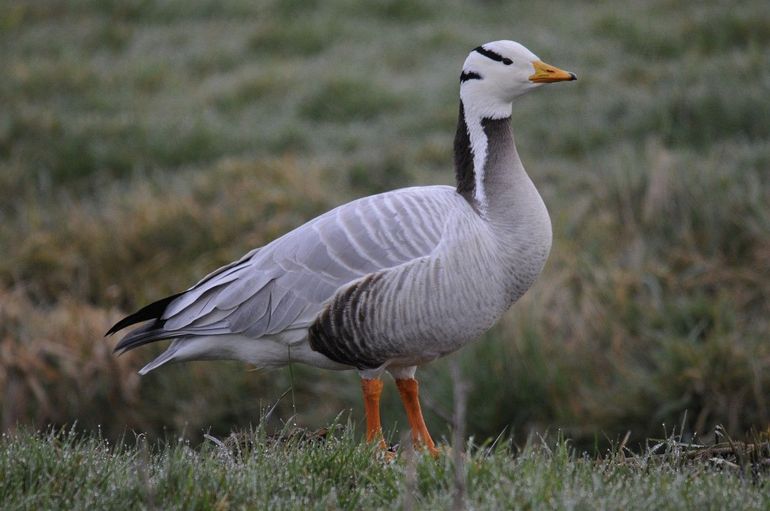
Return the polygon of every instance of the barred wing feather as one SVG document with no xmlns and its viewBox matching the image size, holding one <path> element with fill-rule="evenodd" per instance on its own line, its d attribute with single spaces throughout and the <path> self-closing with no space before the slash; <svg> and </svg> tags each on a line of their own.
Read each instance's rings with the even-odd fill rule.
<svg viewBox="0 0 770 511">
<path fill-rule="evenodd" d="M 396 266 L 428 254 L 438 245 L 443 231 L 443 223 L 456 198 L 455 189 L 445 185 L 403 189 L 363 198 L 341 206 L 305 224 L 267 245 L 252 251 L 241 259 L 214 272 L 169 303 L 156 325 L 135 330 L 127 335 L 115 349 L 129 349 L 153 340 L 191 335 L 241 334 L 254 339 L 292 329 L 307 328 L 317 316 L 326 301 L 345 284 L 371 273 Z"/>
</svg>

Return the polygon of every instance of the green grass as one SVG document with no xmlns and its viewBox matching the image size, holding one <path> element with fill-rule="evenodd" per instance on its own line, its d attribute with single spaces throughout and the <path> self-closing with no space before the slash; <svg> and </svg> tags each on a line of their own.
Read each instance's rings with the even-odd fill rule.
<svg viewBox="0 0 770 511">
<path fill-rule="evenodd" d="M 386 462 L 367 445 L 359 443 L 350 427 L 337 426 L 320 434 L 309 434 L 286 427 L 280 436 L 267 436 L 262 427 L 221 438 L 211 436 L 199 447 L 173 438 L 157 443 L 140 436 L 115 443 L 94 435 L 79 435 L 74 428 L 44 433 L 18 432 L 0 437 L 0 495 L 5 509 L 139 509 L 449 509 L 453 501 L 456 468 L 448 451 L 436 460 L 425 454 L 399 454 L 393 462 Z M 721 453 L 731 448 L 695 449 L 672 438 L 650 444 L 641 454 L 633 454 L 620 446 L 597 457 L 579 453 L 565 440 L 532 439 L 519 449 L 506 441 L 472 447 L 460 471 L 468 486 L 464 501 L 472 509 L 698 509 L 767 509 L 770 499 L 759 465 L 767 454 L 767 446 L 742 459 Z"/>
<path fill-rule="evenodd" d="M 506 37 L 521 41 L 548 62 L 578 73 L 578 82 L 549 86 L 516 102 L 512 121 L 522 159 L 552 212 L 555 242 L 548 265 L 534 288 L 484 338 L 455 355 L 471 385 L 468 429 L 480 442 L 507 430 L 520 443 L 533 433 L 559 429 L 582 449 L 630 433 L 637 442 L 684 418 L 688 430 L 706 436 L 720 423 L 736 438 L 770 425 L 770 321 L 766 312 L 770 291 L 770 112 L 767 99 L 770 30 L 764 1 L 679 3 L 668 1 L 579 3 L 557 0 L 535 5 L 417 1 L 133 1 L 81 0 L 73 2 L 0 2 L 0 47 L 4 69 L 0 96 L 0 427 L 76 423 L 113 440 L 128 428 L 156 435 L 165 431 L 197 441 L 204 430 L 222 436 L 255 420 L 263 409 L 276 405 L 272 426 L 289 417 L 308 429 L 322 426 L 345 410 L 358 422 L 362 415 L 356 376 L 306 368 L 256 373 L 236 363 L 196 363 L 170 367 L 141 379 L 134 373 L 160 346 L 115 358 L 102 334 L 116 319 L 153 299 L 184 289 L 204 274 L 339 203 L 373 192 L 417 184 L 453 182 L 452 154 L 460 66 L 468 51 L 482 42 Z M 452 401 L 446 360 L 419 370 L 430 427 L 438 437 L 446 432 Z M 382 414 L 387 427 L 404 427 L 396 392 L 387 384 Z M 569 462 L 582 478 L 611 469 L 576 459 Z M 701 484 L 690 472 L 663 468 L 664 475 L 681 484 Z M 493 488 L 524 488 L 513 475 Z"/>
</svg>

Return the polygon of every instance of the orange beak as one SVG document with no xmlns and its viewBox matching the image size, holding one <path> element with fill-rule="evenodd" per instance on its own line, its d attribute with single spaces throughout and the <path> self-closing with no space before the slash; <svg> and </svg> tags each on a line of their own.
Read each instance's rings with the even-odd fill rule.
<svg viewBox="0 0 770 511">
<path fill-rule="evenodd" d="M 561 81 L 569 81 L 578 79 L 574 73 L 565 71 L 540 61 L 533 61 L 532 64 L 536 72 L 528 78 L 530 81 L 536 83 L 549 83 Z"/>
</svg>

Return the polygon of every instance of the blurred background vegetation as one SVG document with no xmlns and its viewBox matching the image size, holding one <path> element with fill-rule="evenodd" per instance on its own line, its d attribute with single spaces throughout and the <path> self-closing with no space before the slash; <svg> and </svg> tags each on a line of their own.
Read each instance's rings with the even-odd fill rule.
<svg viewBox="0 0 770 511">
<path fill-rule="evenodd" d="M 706 435 L 719 423 L 735 436 L 770 425 L 770 15 L 765 1 L 536 2 L 405 0 L 231 0 L 127 0 L 1 1 L 0 13 L 0 426 L 73 423 L 118 437 L 127 429 L 192 436 L 246 426 L 277 403 L 271 418 L 312 428 L 325 425 L 341 411 L 362 422 L 357 375 L 300 368 L 255 373 L 239 362 L 193 363 L 169 367 L 140 379 L 135 372 L 160 346 L 115 358 L 110 351 L 116 340 L 101 338 L 112 322 L 147 302 L 188 287 L 202 275 L 337 204 L 370 193 L 413 184 L 453 183 L 452 154 L 460 66 L 468 51 L 482 42 L 504 38 L 521 41 L 546 61 L 577 73 L 579 82 L 546 88 L 515 103 L 513 124 L 522 158 L 551 210 L 556 243 L 539 283 L 481 340 L 456 354 L 471 384 L 469 432 L 479 438 L 560 429 L 580 443 L 630 434 L 637 440 L 684 420 L 688 431 Z M 438 437 L 445 434 L 453 400 L 445 359 L 419 371 L 430 425 Z M 387 385 L 383 413 L 386 428 L 405 424 L 394 387 Z"/>
</svg>

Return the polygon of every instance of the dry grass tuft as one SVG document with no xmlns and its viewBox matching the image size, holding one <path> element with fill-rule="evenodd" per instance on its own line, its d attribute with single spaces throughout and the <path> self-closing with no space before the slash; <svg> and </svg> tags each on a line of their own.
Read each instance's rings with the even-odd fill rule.
<svg viewBox="0 0 770 511">
<path fill-rule="evenodd" d="M 138 422 L 131 409 L 138 402 L 139 378 L 135 371 L 136 360 L 131 356 L 115 358 L 109 344 L 101 341 L 105 325 L 117 318 L 115 313 L 66 298 L 54 306 L 46 307 L 36 306 L 21 289 L 11 291 L 0 290 L 0 302 L 4 304 L 0 310 L 0 386 L 3 390 L 2 425 L 4 430 L 14 428 L 18 423 L 53 424 L 63 425 L 72 421 L 74 416 L 85 427 L 94 428 L 102 424 L 111 426 L 119 416 L 119 422 Z"/>
</svg>

